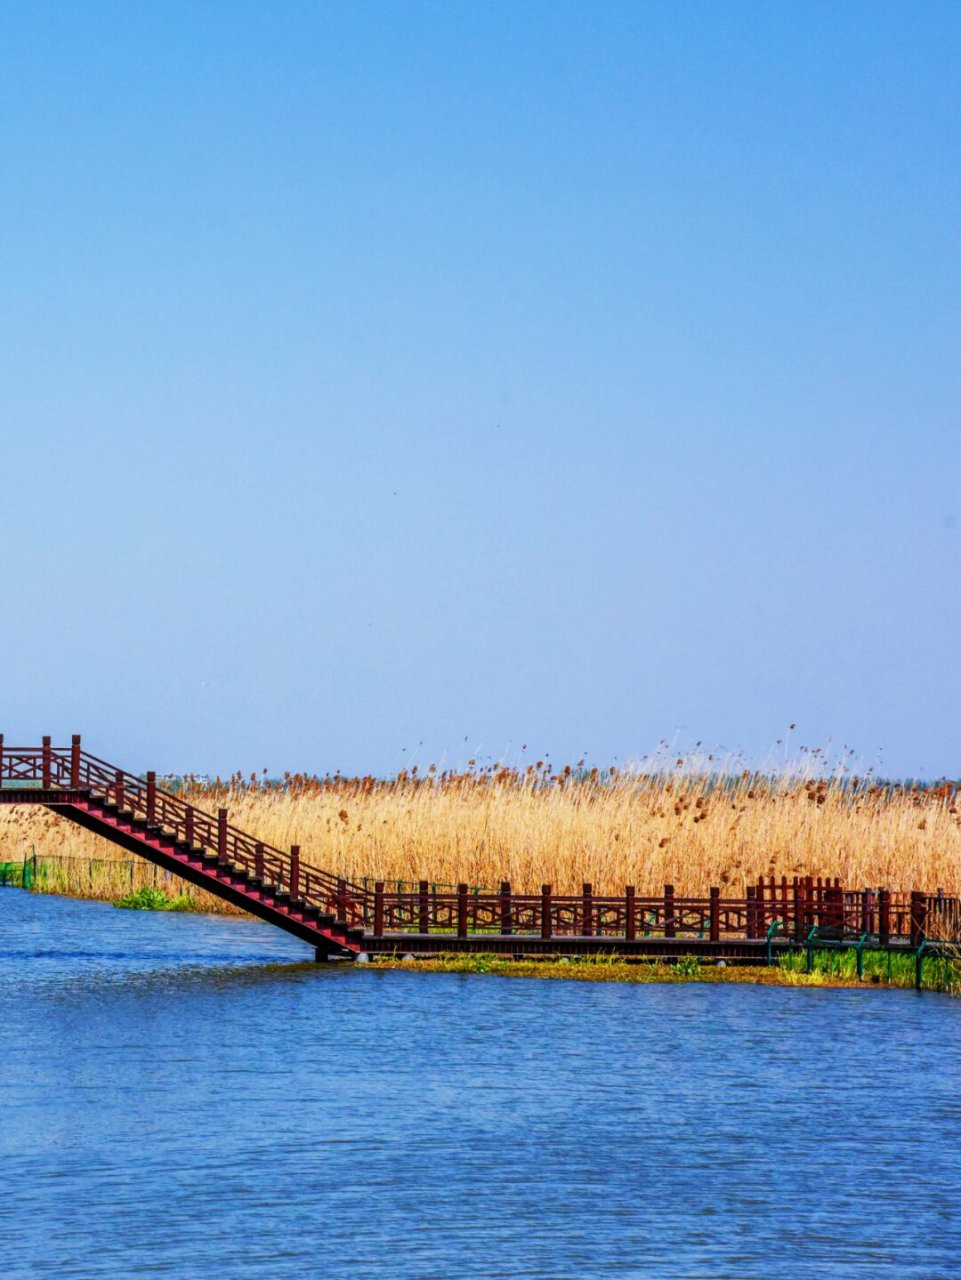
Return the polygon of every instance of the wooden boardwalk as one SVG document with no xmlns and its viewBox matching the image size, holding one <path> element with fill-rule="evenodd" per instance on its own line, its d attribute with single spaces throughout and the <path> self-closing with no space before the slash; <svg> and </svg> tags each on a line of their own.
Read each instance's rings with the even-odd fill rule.
<svg viewBox="0 0 961 1280">
<path fill-rule="evenodd" d="M 658 896 L 640 896 L 631 885 L 620 894 L 597 894 L 589 883 L 577 895 L 558 895 L 545 883 L 537 893 L 516 893 L 506 881 L 496 890 L 439 887 L 426 880 L 413 885 L 357 884 L 311 865 L 297 845 L 282 851 L 231 825 L 226 808 L 210 814 L 157 785 L 155 773 L 133 776 L 82 750 L 79 735 L 67 747 L 55 747 L 46 736 L 39 746 L 8 747 L 0 734 L 0 803 L 40 805 L 313 945 L 317 959 L 356 958 L 360 953 L 428 956 L 448 952 L 487 952 L 513 956 L 618 955 L 630 958 L 678 959 L 686 955 L 760 964 L 784 948 L 805 943 L 812 935 L 841 944 L 868 939 L 881 948 L 916 951 L 930 938 L 958 938 L 961 933 L 961 905 L 958 898 L 917 890 L 907 895 L 880 888 L 849 889 L 819 878 L 761 879 L 735 898 L 712 886 L 705 897 L 680 897 L 669 884 Z"/>
</svg>

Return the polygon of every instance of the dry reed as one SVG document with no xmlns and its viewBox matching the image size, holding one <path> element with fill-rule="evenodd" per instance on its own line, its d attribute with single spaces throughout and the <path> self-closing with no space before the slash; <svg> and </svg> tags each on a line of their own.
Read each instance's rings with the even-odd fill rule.
<svg viewBox="0 0 961 1280">
<path fill-rule="evenodd" d="M 231 823 L 276 846 L 301 845 L 304 860 L 350 879 L 419 880 L 493 887 L 508 879 L 517 891 L 531 891 L 550 881 L 557 893 L 578 892 L 583 881 L 592 881 L 596 892 L 620 892 L 630 882 L 642 893 L 657 893 L 669 882 L 683 895 L 703 895 L 713 883 L 738 894 L 761 874 L 837 876 L 846 887 L 880 886 L 961 892 L 961 832 L 956 783 L 931 787 L 878 785 L 867 780 L 692 774 L 679 770 L 648 775 L 552 768 L 539 762 L 523 772 L 498 766 L 458 773 L 403 773 L 392 779 L 288 776 L 278 783 L 235 776 L 225 782 L 184 784 L 185 795 L 201 808 L 229 807 Z M 0 810 L 0 859 L 18 859 L 34 845 L 39 855 L 79 858 L 74 878 L 54 876 L 53 887 L 87 896 L 113 897 L 154 881 L 154 868 L 129 871 L 140 864 L 47 811 L 28 808 Z M 88 889 L 83 889 L 83 861 L 108 858 L 119 865 Z M 222 910 L 224 906 L 193 891 L 199 904 Z M 178 894 L 184 886 L 171 880 L 168 891 Z"/>
</svg>

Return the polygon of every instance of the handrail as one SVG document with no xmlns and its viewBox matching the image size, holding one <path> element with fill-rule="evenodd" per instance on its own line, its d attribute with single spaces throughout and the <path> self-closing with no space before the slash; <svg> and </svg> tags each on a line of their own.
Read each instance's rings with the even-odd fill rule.
<svg viewBox="0 0 961 1280">
<path fill-rule="evenodd" d="M 291 897 L 333 912 L 339 918 L 354 924 L 365 920 L 368 889 L 303 861 L 298 845 L 287 852 L 259 840 L 227 821 L 227 809 L 220 809 L 216 816 L 158 785 L 153 771 L 142 777 L 131 774 L 81 749 L 77 736 L 69 747 L 54 747 L 48 738 L 39 746 L 7 746 L 0 735 L 0 786 L 12 783 L 51 789 L 81 789 L 101 796 L 116 807 L 197 848 L 214 854 L 222 864 L 235 865 L 289 893 Z"/>
</svg>

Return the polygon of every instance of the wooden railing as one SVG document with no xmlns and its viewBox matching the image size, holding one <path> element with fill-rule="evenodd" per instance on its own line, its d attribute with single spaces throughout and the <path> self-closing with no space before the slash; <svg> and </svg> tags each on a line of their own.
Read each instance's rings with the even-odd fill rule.
<svg viewBox="0 0 961 1280">
<path fill-rule="evenodd" d="M 467 886 L 436 886 L 427 881 L 391 888 L 384 882 L 357 884 L 306 863 L 297 844 L 284 852 L 231 825 L 225 807 L 212 815 L 157 785 L 156 774 L 131 775 L 82 750 L 78 735 L 68 747 L 56 747 L 45 737 L 40 747 L 8 747 L 0 734 L 0 788 L 51 791 L 83 791 L 102 798 L 119 810 L 186 844 L 216 854 L 219 865 L 235 867 L 378 937 L 395 934 L 467 936 L 478 933 L 503 936 L 622 938 L 629 943 L 645 937 L 696 937 L 715 942 L 725 938 L 764 939 L 773 928 L 801 943 L 813 928 L 840 936 L 876 935 L 883 945 L 895 939 L 918 946 L 924 938 L 961 939 L 961 899 L 940 892 L 895 892 L 882 888 L 844 889 L 837 880 L 808 877 L 761 878 L 739 898 L 712 886 L 707 897 L 684 897 L 667 884 L 659 896 L 640 896 L 632 885 L 619 895 L 597 894 L 589 883 L 577 895 L 557 895 L 548 883 L 537 893 L 516 893 L 506 881 L 495 891 Z"/>
<path fill-rule="evenodd" d="M 538 894 L 516 893 L 506 881 L 496 892 L 473 889 L 463 883 L 454 891 L 437 891 L 425 880 L 415 889 L 397 892 L 378 881 L 364 897 L 364 924 L 375 935 L 440 933 L 462 937 L 474 934 L 537 936 L 544 940 L 562 936 L 621 938 L 629 942 L 646 937 L 697 937 L 716 942 L 724 938 L 764 939 L 770 929 L 803 942 L 813 928 L 840 936 L 872 934 L 884 941 L 903 939 L 918 945 L 924 936 L 961 937 L 961 901 L 939 893 L 894 893 L 885 889 L 845 890 L 838 884 L 809 878 L 791 881 L 760 880 L 746 889 L 745 897 L 722 896 L 720 888 L 711 888 L 706 898 L 678 896 L 669 884 L 659 896 L 640 896 L 631 885 L 620 895 L 596 894 L 591 884 L 584 884 L 579 895 L 559 895 L 546 883 Z"/>
<path fill-rule="evenodd" d="M 63 791 L 89 792 L 116 806 L 119 812 L 144 821 L 168 836 L 216 856 L 220 865 L 237 867 L 298 899 L 354 924 L 362 924 L 364 889 L 304 862 L 297 844 L 287 852 L 259 840 L 229 823 L 228 810 L 220 807 L 215 816 L 157 785 L 156 774 L 151 771 L 142 776 L 132 775 L 82 750 L 76 734 L 69 747 L 54 747 L 46 737 L 40 747 L 7 747 L 0 734 L 0 787 Z"/>
</svg>

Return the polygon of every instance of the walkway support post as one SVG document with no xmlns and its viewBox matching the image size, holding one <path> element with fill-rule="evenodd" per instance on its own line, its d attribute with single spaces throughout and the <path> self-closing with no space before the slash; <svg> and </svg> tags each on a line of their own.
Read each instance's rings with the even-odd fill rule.
<svg viewBox="0 0 961 1280">
<path fill-rule="evenodd" d="M 462 883 L 457 886 L 457 938 L 466 938 L 468 931 L 468 885 Z"/>
<path fill-rule="evenodd" d="M 505 936 L 511 935 L 513 930 L 512 913 L 512 899 L 510 882 L 502 881 L 500 888 L 500 922 L 501 934 Z"/>
<path fill-rule="evenodd" d="M 71 740 L 70 787 L 76 790 L 80 785 L 81 757 L 80 759 L 81 747 L 81 740 L 80 735 L 74 734 Z"/>
<path fill-rule="evenodd" d="M 636 888 L 632 885 L 627 885 L 625 895 L 625 940 L 631 942 L 636 939 Z"/>
<path fill-rule="evenodd" d="M 541 940 L 550 940 L 552 936 L 552 890 L 550 884 L 543 884 L 541 892 Z"/>
<path fill-rule="evenodd" d="M 44 790 L 49 790 L 52 784 L 52 759 L 51 738 L 48 734 L 42 737 L 42 786 Z"/>
<path fill-rule="evenodd" d="M 720 891 L 718 887 L 710 887 L 709 916 L 709 934 L 711 942 L 719 942 L 720 938 Z"/>
</svg>

